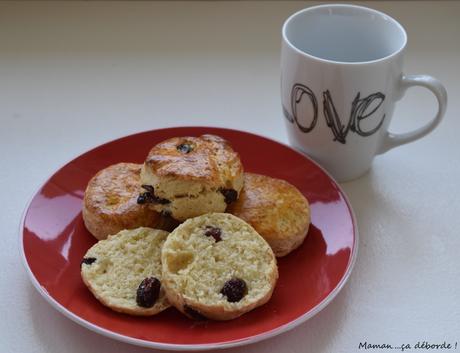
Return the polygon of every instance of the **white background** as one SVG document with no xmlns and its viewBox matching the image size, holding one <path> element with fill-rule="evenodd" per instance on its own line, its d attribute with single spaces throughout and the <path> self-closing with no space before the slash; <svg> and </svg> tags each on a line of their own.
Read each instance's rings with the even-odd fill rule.
<svg viewBox="0 0 460 353">
<path fill-rule="evenodd" d="M 31 285 L 20 261 L 18 246 L 18 227 L 22 210 L 31 195 L 51 173 L 68 160 L 100 143 L 128 134 L 144 130 L 179 125 L 211 125 L 242 129 L 287 142 L 279 99 L 279 64 L 280 30 L 283 21 L 290 14 L 312 2 L 137 2 L 75 2 L 48 3 L 28 2 L 0 3 L 0 217 L 2 245 L 0 249 L 0 352 L 91 352 L 145 352 L 149 350 L 114 341 L 91 332 L 70 321 L 48 305 Z M 375 160 L 372 170 L 362 178 L 342 185 L 356 213 L 361 237 L 357 262 L 349 282 L 333 302 L 317 316 L 290 332 L 261 343 L 229 350 L 235 352 L 355 352 L 360 342 L 414 345 L 418 341 L 460 343 L 460 157 L 460 2 L 426 1 L 364 3 L 393 16 L 406 27 L 409 37 L 406 72 L 431 74 L 443 81 L 449 93 L 449 105 L 446 118 L 435 132 L 420 141 L 391 151 Z M 410 91 L 397 107 L 391 129 L 398 132 L 407 131 L 429 120 L 435 111 L 435 99 L 426 91 L 417 88 Z"/>
</svg>

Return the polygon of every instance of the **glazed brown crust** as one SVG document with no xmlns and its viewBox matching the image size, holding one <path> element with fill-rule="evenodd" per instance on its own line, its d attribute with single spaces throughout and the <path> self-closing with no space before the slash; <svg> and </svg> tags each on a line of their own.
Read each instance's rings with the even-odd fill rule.
<svg viewBox="0 0 460 353">
<path fill-rule="evenodd" d="M 231 186 L 234 179 L 243 173 L 243 168 L 239 156 L 223 138 L 213 135 L 203 135 L 199 137 L 175 137 L 162 142 L 152 148 L 145 162 L 145 167 L 150 169 L 151 173 L 159 177 L 173 177 L 179 180 L 189 180 L 206 182 L 211 187 L 220 187 Z M 190 146 L 191 150 L 187 153 L 180 151 L 177 147 L 184 144 Z"/>
<path fill-rule="evenodd" d="M 161 218 L 159 214 L 145 205 L 139 205 L 137 202 L 137 197 L 142 190 L 140 186 L 140 175 L 141 165 L 130 163 L 119 163 L 108 167 L 98 172 L 89 182 L 84 197 L 82 213 L 85 224 L 88 230 L 99 240 L 107 238 L 108 235 L 115 234 L 124 229 L 133 229 L 141 226 L 154 228 L 159 225 Z"/>
<path fill-rule="evenodd" d="M 244 185 L 239 198 L 236 202 L 230 205 L 226 211 L 248 222 L 269 244 L 277 257 L 285 256 L 293 250 L 301 245 L 308 231 L 310 220 L 310 209 L 307 199 L 302 195 L 298 189 L 286 181 L 252 173 L 244 173 Z"/>
</svg>

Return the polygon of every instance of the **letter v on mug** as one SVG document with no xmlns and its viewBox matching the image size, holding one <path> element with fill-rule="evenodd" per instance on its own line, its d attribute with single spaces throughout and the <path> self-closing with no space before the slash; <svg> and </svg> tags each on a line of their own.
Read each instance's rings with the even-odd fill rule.
<svg viewBox="0 0 460 353">
<path fill-rule="evenodd" d="M 281 99 L 290 143 L 296 148 L 312 157 L 328 170 L 339 181 L 348 181 L 362 176 L 370 167 L 375 156 L 397 146 L 419 139 L 433 130 L 444 116 L 447 104 L 447 93 L 442 84 L 434 78 L 426 75 L 403 75 L 403 60 L 407 39 L 406 31 L 396 20 L 381 12 L 360 6 L 327 4 L 308 8 L 295 13 L 285 21 L 282 31 L 281 70 Z M 413 86 L 421 86 L 430 90 L 437 97 L 438 109 L 436 115 L 429 123 L 409 133 L 393 134 L 388 131 L 396 101 L 400 99 L 407 88 Z"/>
</svg>

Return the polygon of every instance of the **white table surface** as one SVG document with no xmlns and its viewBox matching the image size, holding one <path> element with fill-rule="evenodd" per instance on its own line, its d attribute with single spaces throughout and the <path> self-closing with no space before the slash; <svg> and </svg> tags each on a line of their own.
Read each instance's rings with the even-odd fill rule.
<svg viewBox="0 0 460 353">
<path fill-rule="evenodd" d="M 122 2 L 0 3 L 0 190 L 1 258 L 0 352 L 99 352 L 145 352 L 149 350 L 108 339 L 77 325 L 50 307 L 32 286 L 21 263 L 18 248 L 18 229 L 21 213 L 29 197 L 51 173 L 68 160 L 98 144 L 128 134 L 144 130 L 179 125 L 212 125 L 242 129 L 287 142 L 279 99 L 279 56 L 281 24 L 288 15 L 311 4 L 304 2 Z M 327 308 L 306 323 L 287 333 L 254 345 L 228 350 L 234 352 L 355 352 L 360 342 L 414 345 L 418 341 L 459 343 L 460 351 L 460 162 L 460 2 L 424 1 L 365 3 L 393 16 L 404 24 L 409 36 L 406 73 L 430 73 L 445 83 L 450 99 L 446 118 L 436 131 L 420 141 L 391 151 L 375 159 L 372 170 L 362 178 L 342 185 L 350 199 L 359 224 L 360 248 L 355 268 L 345 288 Z M 435 111 L 435 99 L 426 91 L 414 88 L 398 105 L 392 125 L 393 131 L 406 131 L 428 121 Z"/>
</svg>

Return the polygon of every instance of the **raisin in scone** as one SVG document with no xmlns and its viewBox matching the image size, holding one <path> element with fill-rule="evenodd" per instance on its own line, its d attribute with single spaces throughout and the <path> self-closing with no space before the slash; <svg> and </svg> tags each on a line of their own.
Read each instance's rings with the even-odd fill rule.
<svg viewBox="0 0 460 353">
<path fill-rule="evenodd" d="M 169 233 L 165 231 L 142 227 L 134 230 L 124 230 L 97 243 L 86 252 L 81 264 L 81 274 L 83 281 L 96 298 L 104 305 L 115 311 L 133 315 L 144 316 L 154 315 L 169 307 L 162 284 L 161 249 Z"/>
<path fill-rule="evenodd" d="M 278 278 L 278 272 L 276 259 L 269 245 L 252 227 L 242 220 L 232 215 L 225 213 L 211 213 L 187 220 L 170 234 L 164 245 L 162 253 L 163 283 L 168 300 L 174 306 L 192 319 L 203 319 L 226 320 L 235 318 L 267 302 L 271 296 Z"/>
<path fill-rule="evenodd" d="M 310 222 L 310 208 L 307 200 L 298 189 L 286 181 L 252 173 L 245 173 L 243 189 L 238 200 L 229 207 L 226 211 L 248 222 L 269 244 L 277 257 L 285 256 L 292 251 L 301 245 L 307 234 Z"/>
<path fill-rule="evenodd" d="M 239 156 L 232 148 L 227 141 L 220 137 L 212 135 L 203 135 L 199 137 L 175 137 L 162 142 L 153 147 L 146 158 L 141 174 L 141 180 L 144 191 L 138 198 L 138 202 L 142 204 L 150 204 L 157 211 L 171 216 L 179 221 L 183 221 L 189 218 L 212 212 L 224 212 L 228 204 L 236 200 L 243 185 L 243 168 Z"/>
<path fill-rule="evenodd" d="M 140 186 L 140 175 L 141 165 L 130 163 L 119 163 L 110 166 L 98 172 L 89 182 L 85 193 L 82 210 L 83 219 L 86 227 L 93 236 L 100 240 L 107 238 L 108 235 L 115 234 L 124 229 L 133 229 L 141 226 L 150 227 L 156 227 L 163 226 L 159 223 L 166 223 L 158 213 L 145 205 L 141 205 L 136 202 L 140 191 L 142 190 Z"/>
</svg>

